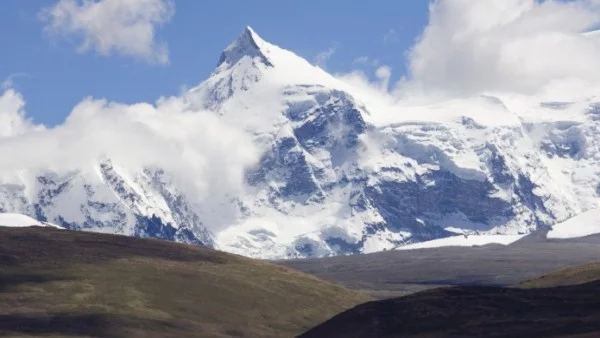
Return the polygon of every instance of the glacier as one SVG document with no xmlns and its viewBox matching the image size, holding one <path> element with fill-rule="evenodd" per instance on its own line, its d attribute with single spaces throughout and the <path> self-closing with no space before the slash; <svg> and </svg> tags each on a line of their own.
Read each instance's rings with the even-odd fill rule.
<svg viewBox="0 0 600 338">
<path fill-rule="evenodd" d="M 251 257 L 273 259 L 356 254 L 395 249 L 427 241 L 454 238 L 459 234 L 489 238 L 518 238 L 537 230 L 550 229 L 553 225 L 600 206 L 600 97 L 591 95 L 567 101 L 533 97 L 524 98 L 498 94 L 443 101 L 424 105 L 406 105 L 375 100 L 360 88 L 265 40 L 249 27 L 222 53 L 214 72 L 204 81 L 179 98 L 188 111 L 209 110 L 225 123 L 241 128 L 250 136 L 260 156 L 245 172 L 245 184 L 237 195 L 227 198 L 227 216 L 218 222 L 219 207 L 198 205 L 164 167 L 131 168 L 110 160 L 110 154 L 83 170 L 18 173 L 0 178 L 0 212 L 21 213 L 64 228 L 158 238 L 211 247 Z"/>
</svg>

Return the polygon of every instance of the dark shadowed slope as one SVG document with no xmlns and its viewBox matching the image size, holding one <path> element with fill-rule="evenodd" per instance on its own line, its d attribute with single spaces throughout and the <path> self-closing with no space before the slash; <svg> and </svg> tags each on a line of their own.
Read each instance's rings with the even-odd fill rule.
<svg viewBox="0 0 600 338">
<path fill-rule="evenodd" d="M 543 289 L 512 289 L 472 286 L 434 289 L 399 298 L 371 302 L 360 305 L 336 316 L 299 337 L 306 338 L 339 338 L 447 337 L 600 337 L 600 283 L 594 282 L 589 284 Z"/>
<path fill-rule="evenodd" d="M 448 247 L 403 251 L 390 251 L 364 255 L 282 261 L 277 263 L 350 287 L 367 291 L 377 298 L 385 298 L 403 295 L 439 286 L 476 285 L 499 286 L 509 286 L 561 268 L 588 263 L 600 259 L 600 236 L 592 236 L 584 238 L 568 240 L 550 240 L 532 235 L 519 242 L 509 246 L 494 245 L 474 248 Z"/>
<path fill-rule="evenodd" d="M 0 336 L 50 336 L 126 337 L 292 337 L 344 310 L 368 300 L 366 296 L 283 267 L 199 247 L 156 240 L 139 239 L 119 236 L 38 228 L 0 228 Z"/>
</svg>

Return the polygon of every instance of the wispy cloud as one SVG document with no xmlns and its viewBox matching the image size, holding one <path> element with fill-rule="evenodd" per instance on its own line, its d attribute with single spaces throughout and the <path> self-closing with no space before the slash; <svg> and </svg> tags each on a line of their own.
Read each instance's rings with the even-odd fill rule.
<svg viewBox="0 0 600 338">
<path fill-rule="evenodd" d="M 384 44 L 392 44 L 398 41 L 398 38 L 396 29 L 392 28 L 390 28 L 385 34 L 383 37 L 383 40 Z"/>
<path fill-rule="evenodd" d="M 377 59 L 372 59 L 366 56 L 360 56 L 362 57 L 358 57 L 353 60 L 353 63 L 358 64 L 367 65 L 375 67 L 379 65 L 379 60 Z"/>
<path fill-rule="evenodd" d="M 159 26 L 170 21 L 174 13 L 174 2 L 170 0 L 106 0 L 94 1 L 60 0 L 53 6 L 42 10 L 39 16 L 46 25 L 45 30 L 52 35 L 63 37 L 70 37 L 74 36 L 82 40 L 77 50 L 81 52 L 93 51 L 105 56 L 115 53 L 136 58 L 152 63 L 167 64 L 169 60 L 168 49 L 165 43 L 156 41 L 156 31 Z"/>
<path fill-rule="evenodd" d="M 315 59 L 315 61 L 316 65 L 324 69 L 326 68 L 326 64 L 329 59 L 336 53 L 337 49 L 337 44 L 334 44 L 327 49 L 318 53 Z"/>
<path fill-rule="evenodd" d="M 27 73 L 19 72 L 18 73 L 14 73 L 9 75 L 1 84 L 1 89 L 6 90 L 14 87 L 14 80 L 19 77 L 24 77 L 29 75 Z"/>
<path fill-rule="evenodd" d="M 384 65 L 380 67 L 375 71 L 375 75 L 379 81 L 379 84 L 382 90 L 382 91 L 387 92 L 389 89 L 389 84 L 392 73 L 392 68 L 386 65 Z"/>
</svg>

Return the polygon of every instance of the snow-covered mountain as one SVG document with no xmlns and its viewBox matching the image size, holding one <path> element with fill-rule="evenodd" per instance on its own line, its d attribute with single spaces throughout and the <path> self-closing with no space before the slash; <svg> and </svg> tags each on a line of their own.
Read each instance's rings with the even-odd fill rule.
<svg viewBox="0 0 600 338">
<path fill-rule="evenodd" d="M 10 182 L 0 185 L 0 211 L 26 214 L 40 221 L 56 224 L 67 229 L 112 233 L 143 237 L 154 237 L 194 244 L 213 245 L 212 237 L 203 225 L 196 212 L 192 210 L 186 198 L 170 183 L 167 175 L 161 170 L 134 168 L 130 169 L 117 166 L 107 159 L 103 159 L 89 169 L 69 172 L 50 172 L 34 177 L 30 175 L 21 175 L 13 177 Z"/>
<path fill-rule="evenodd" d="M 4 177 L 0 186 L 0 211 L 21 213 L 68 228 L 166 239 L 206 245 L 252 257 L 281 258 L 363 253 L 385 250 L 412 243 L 464 234 L 517 236 L 552 225 L 600 205 L 600 98 L 592 96 L 572 101 L 550 101 L 534 98 L 487 96 L 411 107 L 379 101 L 353 84 L 331 75 L 291 52 L 264 41 L 248 27 L 236 41 L 224 50 L 215 71 L 208 79 L 186 93 L 181 100 L 188 111 L 210 110 L 226 123 L 242 128 L 251 135 L 261 155 L 257 165 L 247 169 L 245 186 L 240 194 L 230 198 L 226 224 L 216 228 L 211 224 L 220 210 L 195 204 L 164 169 L 124 167 L 110 160 L 110 154 L 85 170 Z"/>
</svg>

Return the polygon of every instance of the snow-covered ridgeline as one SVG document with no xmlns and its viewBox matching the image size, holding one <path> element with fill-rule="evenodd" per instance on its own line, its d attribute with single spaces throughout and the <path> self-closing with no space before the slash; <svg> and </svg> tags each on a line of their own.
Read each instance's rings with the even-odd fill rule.
<svg viewBox="0 0 600 338">
<path fill-rule="evenodd" d="M 248 256 L 268 258 L 285 258 L 374 252 L 402 247 L 410 248 L 435 245 L 478 245 L 490 242 L 507 244 L 536 229 L 547 228 L 600 205 L 600 98 L 590 95 L 569 101 L 498 94 L 411 107 L 378 97 L 315 66 L 291 52 L 270 44 L 249 28 L 223 52 L 215 72 L 176 101 L 190 112 L 209 109 L 224 123 L 241 128 L 251 136 L 260 154 L 258 164 L 246 169 L 246 183 L 237 195 L 207 205 L 196 205 L 186 191 L 165 169 L 128 167 L 107 158 L 99 159 L 87 169 L 0 177 L 0 212 L 17 212 L 70 229 L 159 238 L 206 245 Z"/>
</svg>

